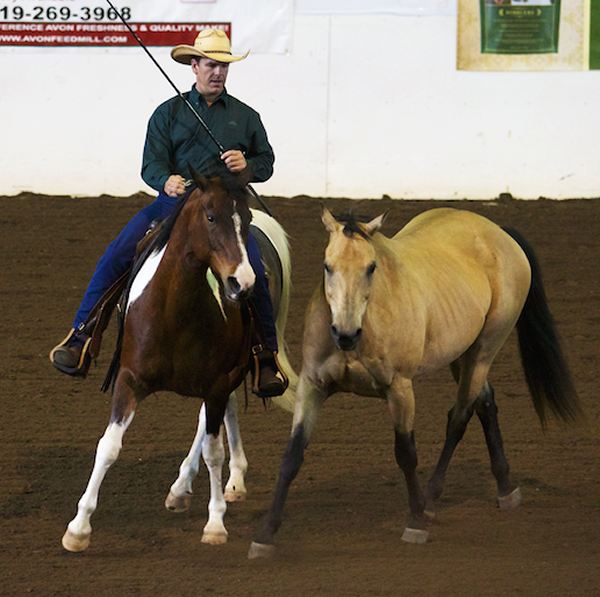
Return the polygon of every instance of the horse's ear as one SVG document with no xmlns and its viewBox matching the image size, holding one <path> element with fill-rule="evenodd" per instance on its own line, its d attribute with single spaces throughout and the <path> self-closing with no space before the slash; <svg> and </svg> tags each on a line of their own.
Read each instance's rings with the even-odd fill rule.
<svg viewBox="0 0 600 597">
<path fill-rule="evenodd" d="M 241 188 L 248 186 L 252 180 L 253 175 L 251 167 L 247 166 L 244 170 L 240 171 L 236 176 Z"/>
<path fill-rule="evenodd" d="M 368 223 L 364 224 L 364 228 L 367 233 L 371 236 L 380 229 L 383 223 L 389 212 L 387 211 L 373 219 Z"/>
<path fill-rule="evenodd" d="M 330 233 L 332 233 L 339 229 L 340 225 L 335 218 L 331 212 L 322 204 L 322 213 L 321 218 L 326 230 Z"/>
<path fill-rule="evenodd" d="M 198 173 L 196 169 L 192 165 L 188 163 L 188 167 L 194 181 L 200 190 L 204 192 L 206 190 L 208 181 L 206 177 Z"/>
</svg>

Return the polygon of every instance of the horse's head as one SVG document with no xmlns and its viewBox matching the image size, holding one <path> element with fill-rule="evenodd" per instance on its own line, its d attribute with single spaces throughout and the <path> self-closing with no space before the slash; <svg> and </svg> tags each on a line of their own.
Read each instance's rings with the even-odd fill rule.
<svg viewBox="0 0 600 597">
<path fill-rule="evenodd" d="M 219 177 L 207 178 L 192 172 L 197 187 L 190 196 L 190 214 L 188 236 L 193 259 L 208 265 L 216 277 L 221 281 L 227 298 L 233 301 L 239 300 L 247 295 L 255 284 L 255 275 L 248 258 L 246 245 L 251 218 L 246 187 L 243 181 Z"/>
<path fill-rule="evenodd" d="M 372 235 L 381 227 L 385 214 L 380 215 L 369 222 L 360 222 L 351 216 L 338 220 L 324 207 L 321 220 L 331 236 L 325 252 L 324 269 L 324 282 L 325 296 L 330 308 L 332 321 L 331 331 L 335 344 L 342 350 L 353 350 L 360 339 L 362 331 L 362 322 L 370 295 L 373 279 L 377 266 L 376 253 L 371 240 Z"/>
</svg>

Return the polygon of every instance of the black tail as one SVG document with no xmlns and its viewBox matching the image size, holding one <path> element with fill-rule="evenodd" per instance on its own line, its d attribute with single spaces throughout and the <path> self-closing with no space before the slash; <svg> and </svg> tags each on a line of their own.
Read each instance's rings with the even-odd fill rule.
<svg viewBox="0 0 600 597">
<path fill-rule="evenodd" d="M 546 406 L 557 418 L 567 421 L 575 420 L 581 413 L 581 409 L 575 388 L 564 357 L 552 315 L 549 309 L 538 262 L 533 249 L 520 233 L 512 229 L 503 228 L 522 248 L 530 264 L 532 277 L 530 290 L 517 324 L 518 337 L 522 363 L 527 383 L 532 396 L 535 409 L 543 427 L 546 420 Z"/>
</svg>

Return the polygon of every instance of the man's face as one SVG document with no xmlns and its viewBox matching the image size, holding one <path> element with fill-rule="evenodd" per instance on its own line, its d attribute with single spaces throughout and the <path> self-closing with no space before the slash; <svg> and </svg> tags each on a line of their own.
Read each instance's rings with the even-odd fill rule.
<svg viewBox="0 0 600 597">
<path fill-rule="evenodd" d="M 201 58 L 197 59 L 192 59 L 192 69 L 196 77 L 196 87 L 200 94 L 204 96 L 208 101 L 216 99 L 220 95 L 224 88 L 227 77 L 229 65 L 228 63 L 219 62 L 206 58 Z"/>
</svg>

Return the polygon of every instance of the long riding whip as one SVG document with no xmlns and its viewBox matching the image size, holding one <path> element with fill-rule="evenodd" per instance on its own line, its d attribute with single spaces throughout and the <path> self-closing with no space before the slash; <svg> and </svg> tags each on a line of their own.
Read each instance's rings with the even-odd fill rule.
<svg viewBox="0 0 600 597">
<path fill-rule="evenodd" d="M 193 106 L 184 96 L 147 48 L 143 42 L 119 11 L 110 0 L 106 0 L 109 5 L 114 11 L 136 41 L 148 56 L 187 107 L 192 113 L 218 148 L 220 156 L 225 151 L 225 148 L 214 135 L 204 120 Z M 261 196 L 248 184 L 247 188 L 250 193 L 257 201 L 265 212 L 272 217 L 274 216 Z"/>
</svg>

